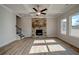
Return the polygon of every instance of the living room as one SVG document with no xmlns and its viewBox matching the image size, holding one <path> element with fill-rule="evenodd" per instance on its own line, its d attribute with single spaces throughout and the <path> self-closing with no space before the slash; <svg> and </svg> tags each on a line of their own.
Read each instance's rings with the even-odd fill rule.
<svg viewBox="0 0 79 59">
<path fill-rule="evenodd" d="M 0 34 L 0 48 L 1 46 L 0 50 L 0 54 L 3 55 L 78 55 L 79 53 L 79 37 L 77 33 L 79 32 L 79 5 L 77 4 L 1 4 L 0 7 L 0 29 L 1 27 Z"/>
</svg>

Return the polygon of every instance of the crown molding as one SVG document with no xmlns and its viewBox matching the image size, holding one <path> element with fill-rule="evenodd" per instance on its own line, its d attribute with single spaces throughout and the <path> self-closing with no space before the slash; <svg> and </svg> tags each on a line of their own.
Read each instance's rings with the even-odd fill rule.
<svg viewBox="0 0 79 59">
<path fill-rule="evenodd" d="M 2 4 L 0 6 L 1 6 L 11 12 L 13 12 L 11 9 L 6 6 Z"/>
</svg>

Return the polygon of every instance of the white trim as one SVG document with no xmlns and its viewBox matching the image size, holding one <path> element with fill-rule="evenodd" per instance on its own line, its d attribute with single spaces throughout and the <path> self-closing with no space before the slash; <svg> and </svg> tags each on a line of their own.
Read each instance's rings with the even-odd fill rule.
<svg viewBox="0 0 79 59">
<path fill-rule="evenodd" d="M 1 6 L 14 14 L 19 16 L 22 17 L 20 15 L 14 12 L 9 8 L 6 6 L 1 4 L 0 6 Z"/>
<path fill-rule="evenodd" d="M 11 12 L 14 12 L 12 10 L 4 5 L 1 4 L 0 6 L 1 6 Z"/>
<path fill-rule="evenodd" d="M 1 47 L 5 46 L 17 40 L 16 38 L 7 42 L 5 42 L 2 44 L 0 46 Z"/>
</svg>

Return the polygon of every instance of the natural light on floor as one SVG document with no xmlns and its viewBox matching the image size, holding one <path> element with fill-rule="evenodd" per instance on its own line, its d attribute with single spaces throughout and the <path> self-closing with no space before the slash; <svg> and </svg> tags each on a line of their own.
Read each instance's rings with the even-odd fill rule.
<svg viewBox="0 0 79 59">
<path fill-rule="evenodd" d="M 56 43 L 56 41 L 55 40 L 49 39 L 50 40 L 45 40 L 47 44 L 48 43 Z"/>
<path fill-rule="evenodd" d="M 66 51 L 66 49 L 62 46 L 60 44 L 56 44 L 54 45 L 48 45 L 48 47 L 51 52 L 60 51 Z"/>
<path fill-rule="evenodd" d="M 30 50 L 29 54 L 42 53 L 57 52 L 58 51 L 66 51 L 66 49 L 55 41 L 56 40 L 50 39 L 48 40 L 34 40 L 33 44 Z M 57 43 L 55 44 L 50 45 L 52 44 L 46 44 L 49 43 Z M 35 44 L 36 44 L 36 45 L 35 46 Z M 43 44 L 44 44 L 44 45 L 43 46 Z"/>
<path fill-rule="evenodd" d="M 29 54 L 35 53 L 39 53 L 48 52 L 48 50 L 46 46 L 47 45 L 42 45 L 38 46 L 32 46 L 30 51 Z"/>
<path fill-rule="evenodd" d="M 34 44 L 45 43 L 45 41 L 43 40 L 34 40 Z"/>
</svg>

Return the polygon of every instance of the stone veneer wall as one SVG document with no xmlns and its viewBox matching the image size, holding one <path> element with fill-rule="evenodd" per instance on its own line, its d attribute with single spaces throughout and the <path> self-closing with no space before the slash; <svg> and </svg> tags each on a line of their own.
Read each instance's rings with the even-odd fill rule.
<svg viewBox="0 0 79 59">
<path fill-rule="evenodd" d="M 45 32 L 47 31 L 46 28 L 46 18 L 32 18 L 32 37 L 36 37 L 34 38 L 39 37 L 43 38 L 46 37 L 47 33 Z M 43 31 L 43 35 L 41 36 L 37 36 L 36 33 L 37 28 L 38 29 L 42 29 Z"/>
</svg>

